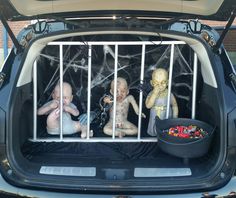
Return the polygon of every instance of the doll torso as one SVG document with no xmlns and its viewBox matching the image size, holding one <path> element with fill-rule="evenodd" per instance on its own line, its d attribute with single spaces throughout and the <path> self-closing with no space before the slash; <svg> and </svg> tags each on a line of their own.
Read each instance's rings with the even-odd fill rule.
<svg viewBox="0 0 236 198">
<path fill-rule="evenodd" d="M 154 128 L 155 128 L 155 119 L 157 115 L 160 119 L 164 119 L 166 118 L 167 106 L 168 97 L 167 93 L 155 99 L 155 102 L 153 106 L 150 110 L 150 115 L 148 127 L 147 133 L 152 136 L 156 136 L 156 132 Z M 172 109 L 170 104 L 169 115 L 169 117 L 172 117 Z M 171 95 L 171 99 L 173 97 L 172 93 Z"/>
<path fill-rule="evenodd" d="M 152 113 L 150 114 L 154 114 L 154 115 L 159 117 L 160 119 L 164 119 L 166 117 L 167 103 L 168 99 L 167 92 L 166 93 L 155 99 L 155 102 L 152 108 L 151 107 L 151 111 Z M 170 115 L 172 114 L 170 111 Z M 171 107 L 170 110 L 171 112 Z"/>
<path fill-rule="evenodd" d="M 127 97 L 121 102 L 117 102 L 116 105 L 116 124 L 121 124 L 125 122 L 126 121 L 127 121 L 128 112 L 129 108 L 129 102 L 128 100 L 129 96 Z M 113 120 L 113 108 L 111 108 L 110 111 L 110 118 L 109 122 Z"/>
</svg>

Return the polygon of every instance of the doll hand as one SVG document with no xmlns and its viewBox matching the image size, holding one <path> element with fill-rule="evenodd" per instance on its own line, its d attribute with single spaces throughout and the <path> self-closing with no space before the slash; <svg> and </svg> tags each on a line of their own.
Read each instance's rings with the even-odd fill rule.
<svg viewBox="0 0 236 198">
<path fill-rule="evenodd" d="M 71 107 L 72 106 L 66 105 L 64 105 L 63 108 L 64 111 L 73 115 L 74 116 L 78 116 L 79 114 L 79 112 L 77 108 L 76 109 Z"/>
<path fill-rule="evenodd" d="M 144 118 L 146 118 L 146 115 L 143 113 L 140 115 Z"/>
<path fill-rule="evenodd" d="M 157 95 L 155 96 L 159 95 L 160 91 L 161 90 L 157 87 L 156 86 L 153 90 L 153 94 Z"/>
<path fill-rule="evenodd" d="M 178 118 L 178 113 L 173 113 L 173 118 Z"/>
<path fill-rule="evenodd" d="M 109 104 L 113 102 L 111 98 L 107 96 L 108 97 L 104 97 L 103 101 L 104 103 L 108 103 Z"/>
<path fill-rule="evenodd" d="M 69 107 L 67 105 L 63 105 L 63 109 L 66 113 L 67 112 L 69 111 Z"/>
<path fill-rule="evenodd" d="M 141 117 L 144 118 L 146 118 L 146 115 L 143 113 L 141 113 Z M 137 115 L 139 115 L 139 112 L 136 112 Z"/>
<path fill-rule="evenodd" d="M 50 108 L 54 109 L 58 108 L 59 104 L 58 101 L 54 100 L 52 102 L 51 100 L 50 107 Z"/>
<path fill-rule="evenodd" d="M 60 112 L 59 108 L 57 108 L 52 112 L 54 113 L 56 118 L 58 118 L 60 116 Z"/>
</svg>

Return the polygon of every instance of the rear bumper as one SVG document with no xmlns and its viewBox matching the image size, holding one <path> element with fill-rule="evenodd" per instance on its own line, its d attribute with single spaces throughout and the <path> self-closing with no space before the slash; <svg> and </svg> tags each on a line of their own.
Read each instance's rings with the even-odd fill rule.
<svg viewBox="0 0 236 198">
<path fill-rule="evenodd" d="M 16 187 L 9 184 L 5 181 L 1 175 L 0 176 L 0 196 L 2 192 L 4 194 L 32 197 L 48 198 L 53 197 L 62 198 L 66 197 L 71 198 L 77 198 L 78 196 L 81 198 L 114 198 L 125 197 L 127 196 L 115 195 L 113 194 L 109 195 L 105 195 L 101 194 L 97 195 L 93 194 L 82 194 L 66 193 L 52 192 L 46 191 L 30 190 Z M 127 198 L 158 198 L 197 198 L 202 197 L 204 192 L 200 193 L 193 193 L 183 194 L 169 195 L 171 194 L 165 195 L 128 195 Z M 236 177 L 233 177 L 227 185 L 226 185 L 222 188 L 221 189 L 209 192 L 207 192 L 211 195 L 225 196 L 234 191 L 235 191 L 236 187 Z"/>
</svg>

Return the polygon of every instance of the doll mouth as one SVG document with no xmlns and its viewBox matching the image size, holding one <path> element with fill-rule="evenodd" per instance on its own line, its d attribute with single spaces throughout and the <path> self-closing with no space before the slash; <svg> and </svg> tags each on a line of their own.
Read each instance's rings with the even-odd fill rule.
<svg viewBox="0 0 236 198">
<path fill-rule="evenodd" d="M 160 92 L 161 92 L 165 91 L 165 87 L 159 87 Z"/>
<path fill-rule="evenodd" d="M 122 101 L 122 98 L 117 98 L 118 103 L 119 102 Z"/>
<path fill-rule="evenodd" d="M 122 96 L 118 96 L 117 99 L 117 101 L 121 101 L 125 98 Z"/>
</svg>

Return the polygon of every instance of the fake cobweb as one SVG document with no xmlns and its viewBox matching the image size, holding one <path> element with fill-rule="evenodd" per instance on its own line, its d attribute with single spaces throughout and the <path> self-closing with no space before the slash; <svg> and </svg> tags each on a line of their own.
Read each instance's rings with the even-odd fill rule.
<svg viewBox="0 0 236 198">
<path fill-rule="evenodd" d="M 127 80 L 131 94 L 135 96 L 137 103 L 139 98 L 139 92 L 143 90 L 143 100 L 144 102 L 151 89 L 150 83 L 152 71 L 157 68 L 164 68 L 169 70 L 170 63 L 171 45 L 156 45 L 154 44 L 146 46 L 145 56 L 144 77 L 143 81 L 140 80 L 141 71 L 142 49 L 141 45 L 134 45 L 118 46 L 118 71 L 117 76 L 125 78 Z M 85 42 L 85 45 L 67 45 L 63 46 L 63 80 L 70 83 L 73 89 L 74 100 L 73 102 L 80 108 L 80 112 L 87 113 L 88 73 L 88 46 Z M 186 45 L 175 45 L 174 49 L 173 68 L 172 85 L 171 89 L 177 100 L 180 111 L 180 116 L 186 117 L 190 115 L 191 100 L 193 71 L 193 52 L 191 48 Z M 91 86 L 91 110 L 99 112 L 100 110 L 99 101 L 104 94 L 109 94 L 110 84 L 114 77 L 115 50 L 114 45 L 102 45 L 100 46 L 92 46 Z M 46 46 L 38 58 L 37 76 L 38 80 L 38 106 L 40 106 L 51 99 L 51 93 L 55 85 L 59 80 L 60 61 L 59 54 L 59 46 Z M 143 107 L 143 112 L 147 111 L 144 104 Z"/>
</svg>

